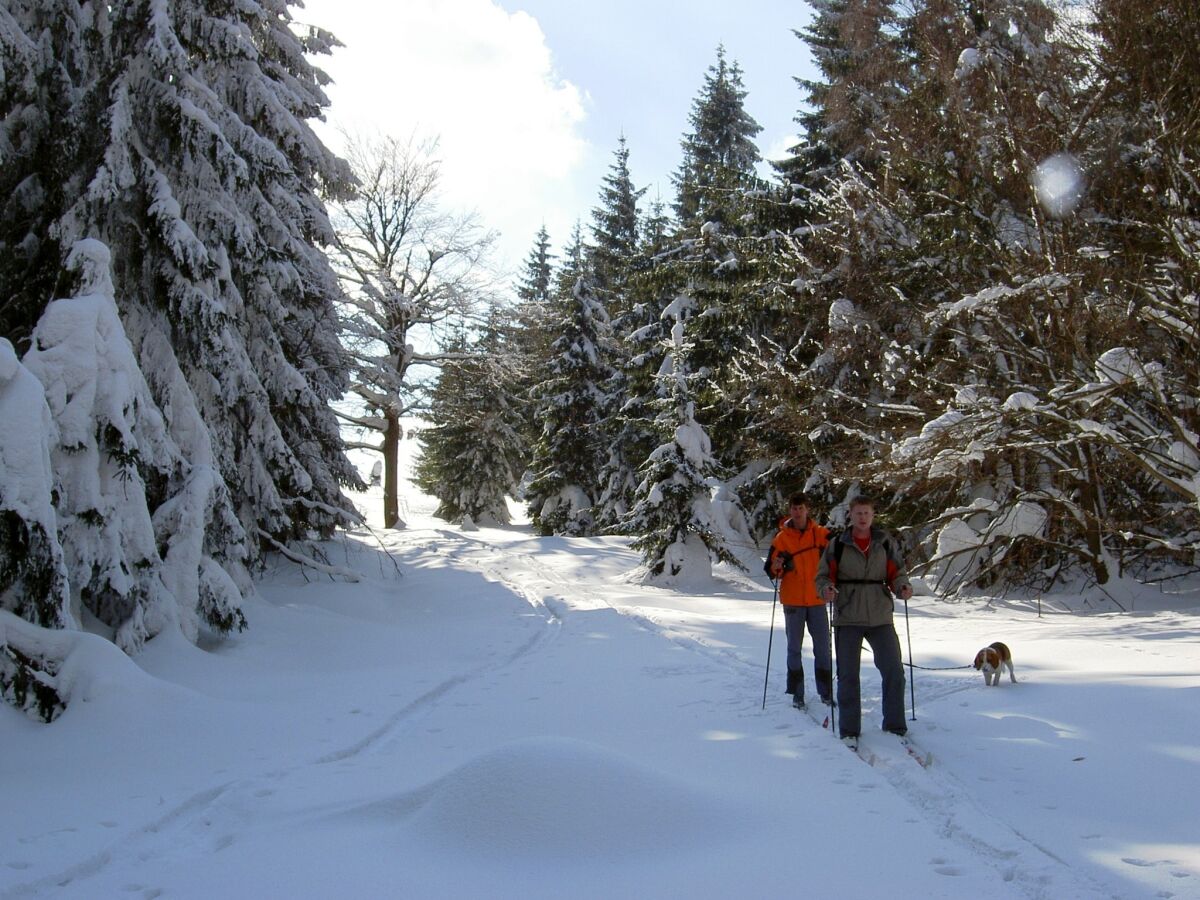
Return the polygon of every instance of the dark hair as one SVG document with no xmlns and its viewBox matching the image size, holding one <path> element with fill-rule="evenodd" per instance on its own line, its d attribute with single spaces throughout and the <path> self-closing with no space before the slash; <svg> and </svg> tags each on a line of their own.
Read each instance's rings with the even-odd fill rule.
<svg viewBox="0 0 1200 900">
<path fill-rule="evenodd" d="M 789 498 L 789 506 L 794 505 L 811 505 L 811 501 L 809 495 L 804 492 L 794 492 Z"/>
<path fill-rule="evenodd" d="M 854 496 L 848 505 L 848 509 L 856 506 L 863 505 L 869 506 L 874 510 L 876 505 L 875 500 L 867 495 L 862 494 Z"/>
</svg>

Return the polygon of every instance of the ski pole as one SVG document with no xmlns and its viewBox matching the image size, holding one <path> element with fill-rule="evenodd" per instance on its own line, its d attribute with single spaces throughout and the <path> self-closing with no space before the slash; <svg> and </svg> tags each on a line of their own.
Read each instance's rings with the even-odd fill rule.
<svg viewBox="0 0 1200 900">
<path fill-rule="evenodd" d="M 838 682 L 837 671 L 836 648 L 834 626 L 835 601 L 831 600 L 828 604 L 829 632 L 830 657 L 833 670 L 831 674 L 830 720 L 832 732 L 837 735 L 838 706 L 837 699 L 837 686 Z"/>
<path fill-rule="evenodd" d="M 764 679 L 764 683 L 762 709 L 765 710 L 769 677 L 769 672 L 773 638 L 773 633 L 775 617 L 775 612 L 778 596 L 778 580 L 772 579 L 774 586 L 774 591 L 772 607 L 771 624 L 769 635 L 768 650 Z"/>
<path fill-rule="evenodd" d="M 908 647 L 909 679 L 912 715 L 911 716 L 911 721 L 916 721 L 915 696 L 915 688 L 911 640 L 911 629 L 908 610 L 908 599 L 905 595 L 904 602 L 906 633 Z"/>
</svg>

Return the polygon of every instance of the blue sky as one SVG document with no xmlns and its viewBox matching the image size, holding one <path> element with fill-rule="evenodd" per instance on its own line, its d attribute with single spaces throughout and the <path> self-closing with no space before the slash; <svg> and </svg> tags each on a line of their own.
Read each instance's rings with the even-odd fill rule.
<svg viewBox="0 0 1200 900">
<path fill-rule="evenodd" d="M 804 3 L 769 0 L 739 4 L 712 2 L 684 4 L 616 0 L 595 4 L 549 0 L 528 0 L 503 5 L 533 14 L 545 34 L 558 72 L 587 92 L 589 101 L 583 131 L 590 144 L 609 153 L 623 130 L 631 143 L 631 162 L 640 185 L 662 181 L 663 192 L 671 191 L 667 176 L 678 166 L 680 137 L 688 128 L 687 117 L 708 68 L 715 62 L 717 45 L 724 44 L 728 57 L 738 61 L 744 71 L 748 110 L 765 129 L 758 139 L 763 152 L 787 144 L 794 131 L 793 117 L 802 96 L 791 76 L 811 73 L 807 48 L 791 31 L 808 22 L 809 10 Z"/>
<path fill-rule="evenodd" d="M 806 47 L 791 31 L 806 24 L 811 12 L 805 3 L 765 0 L 737 4 L 699 0 L 686 5 L 630 0 L 590 3 L 577 0 L 404 0 L 384 9 L 366 0 L 308 0 L 295 18 L 330 29 L 347 45 L 322 65 L 335 80 L 326 138 L 335 148 L 340 140 L 334 128 L 439 137 L 445 202 L 475 209 L 489 226 L 501 232 L 501 260 L 512 267 L 523 259 L 543 221 L 556 244 L 564 243 L 576 218 L 587 222 L 621 134 L 627 136 L 634 182 L 671 200 L 670 175 L 679 163 L 679 143 L 694 99 L 721 43 L 744 70 L 748 110 L 764 128 L 758 143 L 765 156 L 787 145 L 794 132 L 793 118 L 802 98 L 792 76 L 812 74 Z"/>
</svg>

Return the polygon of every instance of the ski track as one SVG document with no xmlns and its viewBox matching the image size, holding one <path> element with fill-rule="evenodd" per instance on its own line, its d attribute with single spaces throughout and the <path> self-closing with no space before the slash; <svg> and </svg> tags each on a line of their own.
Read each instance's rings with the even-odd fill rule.
<svg viewBox="0 0 1200 900">
<path fill-rule="evenodd" d="M 224 783 L 195 793 L 149 823 L 130 830 L 103 850 L 57 871 L 30 882 L 14 885 L 0 891 L 0 900 L 51 895 L 105 871 L 116 862 L 133 857 L 143 861 L 177 852 L 179 847 L 196 846 L 197 840 L 181 840 L 181 836 L 196 831 L 212 842 L 208 852 L 216 852 L 234 841 L 236 829 L 224 826 L 249 819 L 255 801 L 278 791 L 281 781 L 312 766 L 344 762 L 362 756 L 429 711 L 464 684 L 515 665 L 556 640 L 561 631 L 563 607 L 495 571 L 474 566 L 482 574 L 491 576 L 540 613 L 543 626 L 504 659 L 477 666 L 468 672 L 445 680 L 393 713 L 379 728 L 343 748 L 323 754 L 310 762 L 268 772 L 254 778 Z M 462 537 L 447 531 L 438 534 L 448 541 Z M 463 553 L 450 549 L 451 558 L 460 558 Z M 154 889 L 147 889 L 147 896 L 158 896 Z M 559 578 L 557 583 L 565 588 L 567 583 Z M 537 561 L 526 556 L 532 567 Z"/>
<path fill-rule="evenodd" d="M 99 874 L 123 855 L 127 855 L 148 837 L 172 832 L 174 826 L 207 810 L 237 782 L 226 783 L 197 792 L 156 819 L 131 831 L 108 847 L 55 873 L 24 884 L 15 885 L 0 892 L 0 898 L 14 898 L 38 896 L 47 891 L 54 893 L 79 881 Z M 150 858 L 155 854 L 142 851 L 137 857 L 143 860 Z"/>
<path fill-rule="evenodd" d="M 1107 886 L 1072 869 L 1069 863 L 1010 823 L 1003 822 L 1002 838 L 984 836 L 982 825 L 993 835 L 1001 824 L 978 804 L 968 789 L 953 774 L 940 766 L 936 757 L 928 769 L 921 767 L 898 742 L 889 743 L 875 736 L 859 745 L 873 756 L 870 761 L 859 756 L 859 762 L 877 771 L 937 832 L 997 872 L 998 876 L 1034 900 L 1090 900 L 1101 897 L 1116 897 Z M 717 648 L 649 614 L 627 610 L 606 601 L 604 605 L 640 627 L 698 655 L 744 681 L 761 683 L 764 668 L 730 649 Z M 529 571 L 519 571 L 515 582 L 507 567 L 502 571 L 489 567 L 479 569 L 537 606 L 540 602 L 531 595 L 529 583 L 543 582 L 562 587 L 566 583 L 529 553 L 514 554 L 474 536 L 472 542 L 510 562 L 517 558 L 528 562 Z M 972 674 L 931 680 L 935 686 L 925 694 L 930 701 L 942 700 L 969 689 L 976 682 Z M 934 860 L 940 874 L 957 875 L 961 870 L 945 860 Z M 806 710 L 811 727 L 823 731 L 822 725 Z M 441 533 L 448 538 L 461 537 L 449 531 Z M 870 697 L 864 680 L 864 699 Z"/>
</svg>

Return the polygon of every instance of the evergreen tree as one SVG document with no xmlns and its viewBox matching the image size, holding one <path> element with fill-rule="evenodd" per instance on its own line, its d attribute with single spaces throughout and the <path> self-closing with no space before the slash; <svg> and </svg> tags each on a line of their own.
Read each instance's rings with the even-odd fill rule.
<svg viewBox="0 0 1200 900">
<path fill-rule="evenodd" d="M 57 220 L 94 174 L 103 136 L 98 126 L 108 56 L 100 42 L 108 27 L 107 10 L 70 1 L 15 0 L 0 7 L 0 147 L 4 147 L 0 178 L 0 334 L 9 337 L 18 353 L 24 353 L 34 326 L 50 298 L 59 293 L 63 261 L 69 247 L 53 237 Z"/>
<path fill-rule="evenodd" d="M 721 47 L 716 64 L 709 69 L 690 116 L 693 131 L 684 136 L 685 161 L 676 180 L 678 226 L 671 251 L 658 257 L 659 265 L 670 271 L 661 278 L 672 289 L 671 297 L 682 291 L 699 304 L 686 349 L 688 370 L 705 386 L 695 397 L 697 416 L 714 441 L 714 451 L 721 464 L 737 473 L 743 466 L 744 408 L 733 387 L 731 368 L 739 353 L 761 333 L 763 311 L 756 302 L 752 260 L 758 259 L 756 206 L 762 184 L 754 172 L 759 155 L 752 138 L 762 129 L 745 110 L 740 67 L 727 63 Z"/>
<path fill-rule="evenodd" d="M 1100 460 L 1092 448 L 1066 441 L 1059 425 L 1034 413 L 1075 373 L 1089 372 L 1123 326 L 1124 305 L 1086 287 L 1092 276 L 1080 223 L 1038 203 L 1039 166 L 1059 152 L 1087 102 L 1076 90 L 1081 74 L 1077 48 L 1067 44 L 1053 8 L 1036 0 L 995 0 L 964 11 L 951 4 L 931 3 L 907 27 L 915 61 L 912 95 L 897 122 L 893 175 L 908 197 L 892 207 L 905 215 L 913 250 L 910 265 L 895 266 L 885 279 L 895 295 L 921 301 L 923 317 L 910 323 L 909 358 L 902 363 L 914 388 L 905 401 L 923 411 L 920 433 L 898 444 L 884 466 L 886 477 L 925 506 L 919 516 L 969 509 L 968 515 L 947 514 L 939 556 L 967 548 L 978 563 L 967 574 L 976 581 L 1024 579 L 1032 572 L 1082 570 L 1103 583 L 1110 578 L 1100 523 L 1109 517 L 1098 479 Z M 923 261 L 944 260 L 935 270 Z"/>
<path fill-rule="evenodd" d="M 220 568 L 204 556 L 202 534 L 184 561 L 171 553 L 187 535 L 165 530 L 157 519 L 170 504 L 187 502 L 175 496 L 151 515 L 146 489 L 147 481 L 168 479 L 183 468 L 180 449 L 171 439 L 123 331 L 113 296 L 108 251 L 98 240 L 78 243 L 67 264 L 82 275 L 78 296 L 52 301 L 39 321 L 25 365 L 43 383 L 58 435 L 50 457 L 56 478 L 58 535 L 63 545 L 71 589 L 73 622 L 99 621 L 116 644 L 130 654 L 172 622 L 189 638 L 196 641 L 201 620 L 221 631 L 244 624 L 238 588 Z M 177 517 L 171 524 L 185 529 L 207 510 Z M 186 496 L 204 476 L 194 470 L 179 493 Z M 209 500 L 211 489 L 197 499 Z"/>
<path fill-rule="evenodd" d="M 340 291 L 321 247 L 333 240 L 320 197 L 344 193 L 350 174 L 318 141 L 307 123 L 327 105 L 323 75 L 306 57 L 329 50 L 333 38 L 317 29 L 298 35 L 284 0 L 214 6 L 200 2 L 104 4 L 15 0 L 0 8 L 0 138 L 5 164 L 0 175 L 0 334 L 23 350 L 35 333 L 42 336 L 26 356 L 45 386 L 52 411 L 71 425 L 51 459 L 59 481 L 57 518 L 72 597 L 97 619 L 75 623 L 105 631 L 130 652 L 169 623 L 196 640 L 200 624 L 221 632 L 241 625 L 240 598 L 253 590 L 246 571 L 266 549 L 323 535 L 355 516 L 340 486 L 357 483 L 328 403 L 344 391 L 346 362 L 336 339 L 333 301 Z M 119 322 L 99 311 L 90 335 L 107 334 L 113 343 L 77 346 L 62 325 L 82 307 L 117 311 Z M 67 403 L 49 391 L 71 378 L 110 395 L 88 409 L 85 390 Z M 108 302 L 79 303 L 69 265 L 81 266 L 82 288 Z M 119 373 L 106 368 L 127 338 L 131 353 Z M 23 539 L 24 528 L 6 529 L 4 555 Z M 24 609 L 43 625 L 62 619 Z M 80 371 L 80 361 L 91 359 L 97 371 Z"/>
<path fill-rule="evenodd" d="M 297 38 L 285 0 L 266 0 L 213 11 L 208 4 L 182 1 L 154 14 L 144 1 L 112 7 L 107 144 L 93 180 L 62 221 L 63 238 L 99 233 L 112 250 L 126 328 L 139 351 L 166 335 L 210 433 L 219 467 L 247 532 L 268 546 L 324 533 L 355 516 L 339 485 L 357 484 L 329 404 L 346 388 L 346 362 L 337 340 L 334 301 L 341 293 L 321 247 L 333 238 L 319 195 L 344 192 L 350 173 L 320 144 L 307 124 L 328 102 L 320 86 L 324 77 L 304 56 L 329 49 L 331 36 L 317 31 Z M 232 32 L 246 35 L 243 41 L 225 40 Z"/>
<path fill-rule="evenodd" d="M 672 282 L 675 272 L 657 258 L 670 247 L 670 223 L 661 201 L 656 201 L 652 206 L 628 282 L 627 305 L 614 322 L 613 331 L 621 350 L 616 359 L 611 394 L 615 401 L 604 422 L 608 454 L 600 474 L 600 495 L 597 501 L 597 524 L 604 530 L 622 529 L 641 478 L 638 470 L 659 442 L 654 423 L 656 413 L 651 404 L 656 396 L 658 371 L 664 357 L 670 326 L 663 318 L 663 311 L 674 295 Z"/>
<path fill-rule="evenodd" d="M 672 323 L 668 354 L 660 373 L 660 398 L 653 403 L 658 413 L 655 422 L 661 442 L 642 467 L 643 478 L 636 491 L 637 502 L 628 515 L 626 530 L 639 536 L 632 545 L 642 552 L 647 581 L 670 580 L 682 575 L 710 575 L 714 560 L 740 565 L 729 547 L 712 509 L 712 486 L 721 473 L 706 432 L 696 419 L 693 392 L 697 378 L 687 370 L 686 320 L 695 312 L 695 305 L 687 295 L 681 295 L 664 311 Z"/>
<path fill-rule="evenodd" d="M 549 319 L 553 294 L 553 262 L 555 255 L 551 252 L 549 235 L 544 225 L 538 233 L 515 288 L 517 302 L 508 343 L 517 361 L 509 370 L 505 387 L 514 398 L 521 417 L 521 433 L 526 437 L 526 446 L 532 446 L 541 432 L 541 423 L 537 420 L 533 392 L 551 355 L 552 334 Z"/>
<path fill-rule="evenodd" d="M 621 136 L 614 161 L 601 189 L 599 205 L 592 210 L 591 242 L 586 251 L 586 264 L 616 334 L 623 334 L 634 313 L 633 281 L 645 265 L 639 242 L 640 219 L 637 205 L 645 189 L 634 189 L 628 165 L 629 151 L 625 139 Z M 597 528 L 607 530 L 616 527 L 627 509 L 636 479 L 636 468 L 641 460 L 629 457 L 636 452 L 627 423 L 626 405 L 630 397 L 626 371 L 630 348 L 624 340 L 610 341 L 607 363 L 612 372 L 609 383 L 604 386 L 611 403 L 600 414 L 599 438 L 608 451 L 599 475 L 594 517 Z"/>
<path fill-rule="evenodd" d="M 555 256 L 550 249 L 550 238 L 544 224 L 535 237 L 534 245 L 526 259 L 521 277 L 516 289 L 517 298 L 524 303 L 537 304 L 546 304 L 551 300 L 553 281 L 553 260 Z"/>
<path fill-rule="evenodd" d="M 441 501 L 435 515 L 449 521 L 463 523 L 507 524 L 510 520 L 506 497 L 515 494 L 525 462 L 519 403 L 503 388 L 511 379 L 512 355 L 506 352 L 501 325 L 494 316 L 482 337 L 472 346 L 461 336 L 446 349 L 457 356 L 443 367 L 433 392 L 429 418 L 432 426 L 421 431 L 423 452 L 415 471 L 414 483 Z"/>
<path fill-rule="evenodd" d="M 606 312 L 596 293 L 586 268 L 582 238 L 578 225 L 558 282 L 551 322 L 556 334 L 547 371 L 534 399 L 543 431 L 533 450 L 531 469 L 534 478 L 525 492 L 534 526 L 542 533 L 588 534 L 594 530 L 593 508 L 599 482 L 599 473 L 604 456 L 598 428 L 610 400 L 605 390 L 612 373 L 606 362 L 611 327 Z"/>
<path fill-rule="evenodd" d="M 738 63 L 727 63 L 724 47 L 718 47 L 716 63 L 706 73 L 703 85 L 693 104 L 689 119 L 692 130 L 682 138 L 683 161 L 674 178 L 677 194 L 675 205 L 676 218 L 683 228 L 698 227 L 706 222 L 714 222 L 730 232 L 739 227 L 736 193 L 755 185 L 755 165 L 761 158 L 753 139 L 763 129 L 744 109 L 745 90 Z"/>
<path fill-rule="evenodd" d="M 71 613 L 70 583 L 63 551 L 58 535 L 58 517 L 54 506 L 55 478 L 51 461 L 51 445 L 56 443 L 55 427 L 43 384 L 18 359 L 9 340 L 0 338 L 0 420 L 6 424 L 0 431 L 0 539 L 0 665 L 0 699 L 36 718 L 51 722 L 66 706 L 54 680 L 61 661 L 41 638 L 45 630 L 78 626 Z"/>
<path fill-rule="evenodd" d="M 626 289 L 631 275 L 635 268 L 639 249 L 639 215 L 637 205 L 645 190 L 634 188 L 628 165 L 630 151 L 623 135 L 614 154 L 615 160 L 603 181 L 599 205 L 592 210 L 591 240 L 587 250 L 588 264 L 596 284 L 598 293 L 613 318 L 627 305 Z"/>
<path fill-rule="evenodd" d="M 894 4 L 888 0 L 813 0 L 814 17 L 804 29 L 794 32 L 806 45 L 822 79 L 795 78 L 805 95 L 805 105 L 794 121 L 801 127 L 801 141 L 777 167 L 787 182 L 810 188 L 834 174 L 843 160 L 871 168 L 885 150 L 890 108 L 900 99 L 905 72 Z"/>
<path fill-rule="evenodd" d="M 0 461 L 6 478 L 0 480 L 0 608 L 45 628 L 64 628 L 72 621 L 69 580 L 58 532 L 58 517 L 54 506 L 55 478 L 51 460 L 51 446 L 56 440 L 54 422 L 41 381 L 20 362 L 7 339 L 0 339 L 0 415 L 7 426 L 0 430 Z"/>
<path fill-rule="evenodd" d="M 1088 44 L 1075 42 L 1050 6 L 1032 0 L 961 5 L 930 0 L 901 25 L 911 59 L 899 101 L 885 88 L 886 128 L 876 130 L 884 152 L 874 163 L 845 165 L 811 195 L 812 219 L 792 251 L 799 309 L 827 310 L 821 328 L 774 370 L 794 402 L 783 407 L 791 431 L 810 439 L 818 458 L 836 462 L 834 484 L 863 480 L 896 497 L 899 516 L 930 524 L 918 531 L 943 587 L 1032 581 L 1042 585 L 1077 572 L 1101 583 L 1167 544 L 1166 534 L 1192 459 L 1185 418 L 1165 411 L 1189 390 L 1171 377 L 1170 303 L 1144 318 L 1134 314 L 1128 297 L 1169 297 L 1180 286 L 1174 275 L 1154 287 L 1118 288 L 1121 272 L 1147 272 L 1129 236 L 1155 234 L 1132 217 L 1128 186 L 1146 178 L 1117 176 L 1084 194 L 1081 170 L 1113 171 L 1115 161 L 1138 158 L 1123 141 L 1147 105 L 1121 103 L 1104 67 L 1082 71 Z M 1072 140 L 1087 148 L 1110 148 L 1076 166 L 1059 155 Z M 1154 508 L 1153 526 L 1142 528 L 1140 510 Z M 1141 198 L 1179 195 L 1138 189 Z M 1150 434 L 1185 436 L 1155 443 Z"/>
<path fill-rule="evenodd" d="M 33 71 L 12 70 L 6 80 L 4 129 L 14 137 L 13 171 L 34 175 L 11 197 L 14 229 L 37 229 L 38 239 L 5 239 L 0 251 L 4 295 L 18 298 L 5 308 L 4 329 L 19 342 L 31 332 L 72 244 L 84 236 L 100 237 L 111 249 L 123 324 L 139 355 L 165 344 L 171 353 L 157 356 L 151 387 L 175 429 L 165 389 L 186 381 L 206 426 L 220 468 L 247 531 L 268 544 L 325 532 L 351 514 L 338 484 L 355 482 L 327 402 L 343 388 L 344 359 L 329 329 L 337 288 L 318 244 L 331 238 L 317 193 L 339 191 L 347 173 L 317 141 L 306 123 L 326 104 L 319 73 L 303 55 L 329 48 L 330 36 L 317 31 L 298 39 L 282 0 L 214 12 L 202 3 L 177 3 L 153 16 L 144 2 L 109 7 L 23 4 L 10 7 L 14 20 L 42 40 L 41 48 L 22 57 Z M 221 36 L 237 32 L 247 40 L 227 41 Z M 35 102 L 45 112 L 28 115 Z"/>
</svg>

